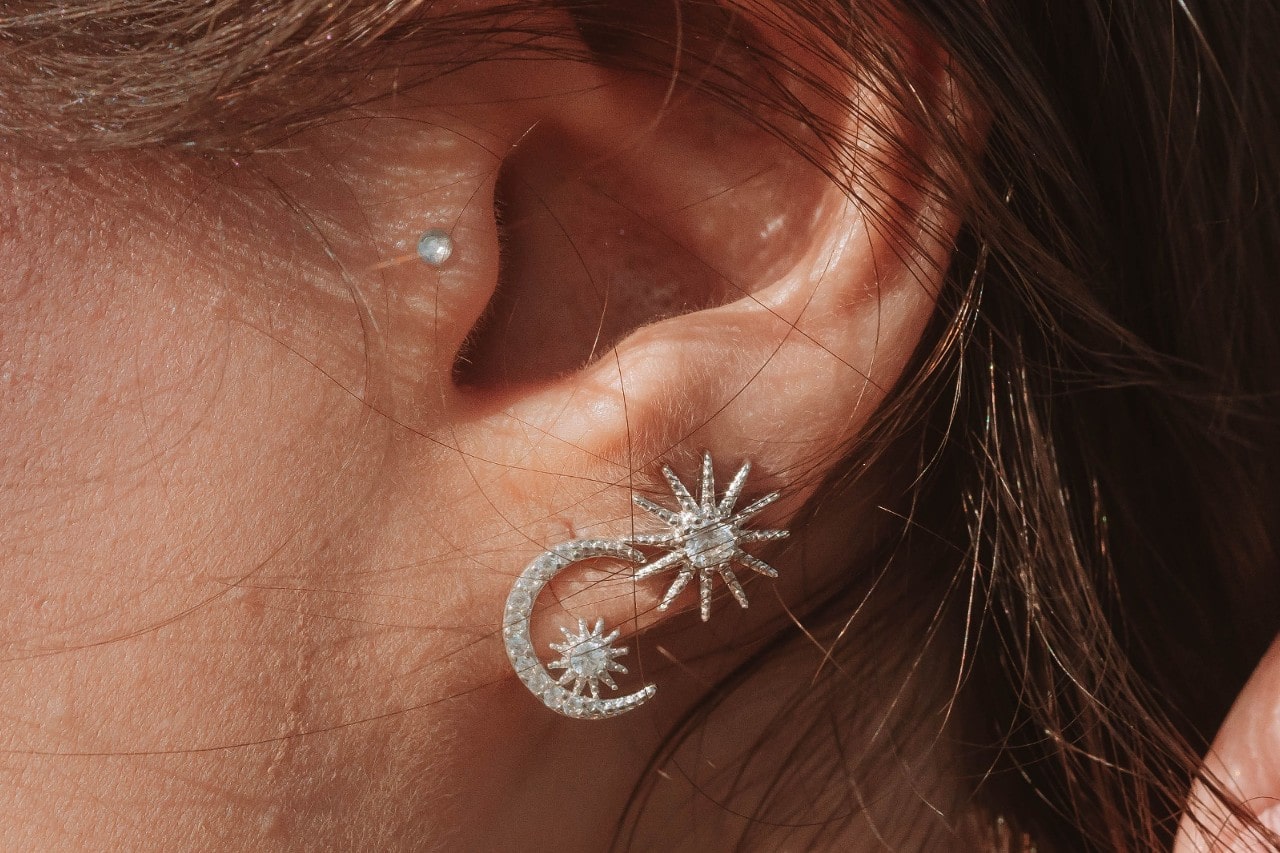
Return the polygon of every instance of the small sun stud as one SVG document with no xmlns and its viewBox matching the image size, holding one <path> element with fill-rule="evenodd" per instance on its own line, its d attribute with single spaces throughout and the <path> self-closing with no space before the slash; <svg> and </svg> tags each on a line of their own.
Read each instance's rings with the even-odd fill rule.
<svg viewBox="0 0 1280 853">
<path fill-rule="evenodd" d="M 626 674 L 628 669 L 614 659 L 628 654 L 628 647 L 614 648 L 612 644 L 621 635 L 618 629 L 604 636 L 604 620 L 599 618 L 590 629 L 586 620 L 579 618 L 577 633 L 562 626 L 561 630 L 565 639 L 565 643 L 550 643 L 550 648 L 561 655 L 560 659 L 547 665 L 549 669 L 564 670 L 557 683 L 566 687 L 572 683 L 572 693 L 576 696 L 582 695 L 584 688 L 589 691 L 592 699 L 600 699 L 599 684 L 603 681 L 611 690 L 617 690 L 617 685 L 612 677 L 611 672 Z"/>
<path fill-rule="evenodd" d="M 732 568 L 735 563 L 771 578 L 779 576 L 776 569 L 741 549 L 744 544 L 784 539 L 790 532 L 781 529 L 747 530 L 743 525 L 780 496 L 774 492 L 756 500 L 735 514 L 733 510 L 743 490 L 750 468 L 750 462 L 743 463 L 720 499 L 716 500 L 712 456 L 704 452 L 698 500 L 668 466 L 662 470 L 679 505 L 679 511 L 667 509 L 639 495 L 632 496 L 636 504 L 662 521 L 668 527 L 665 532 L 637 535 L 628 540 L 633 544 L 668 548 L 669 552 L 637 569 L 635 577 L 638 581 L 669 569 L 678 569 L 678 573 L 657 607 L 665 611 L 696 575 L 699 582 L 701 620 L 705 622 L 710 618 L 713 580 L 718 574 L 742 608 L 748 607 L 747 595 Z"/>
</svg>

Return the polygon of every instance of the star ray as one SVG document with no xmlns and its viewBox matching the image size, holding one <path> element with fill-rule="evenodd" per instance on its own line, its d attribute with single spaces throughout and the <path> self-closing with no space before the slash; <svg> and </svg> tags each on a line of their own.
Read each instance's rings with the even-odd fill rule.
<svg viewBox="0 0 1280 853">
<path fill-rule="evenodd" d="M 740 522 L 746 520 L 758 513 L 766 507 L 776 501 L 780 496 L 780 492 L 773 492 L 758 499 L 740 512 L 734 518 Z"/>
<path fill-rule="evenodd" d="M 696 513 L 700 507 L 683 483 L 669 467 L 663 466 L 663 473 L 683 511 Z"/>
<path fill-rule="evenodd" d="M 699 573 L 700 613 L 701 621 L 705 622 L 709 621 L 711 610 L 712 584 L 712 578 L 710 573 L 705 570 Z"/>
<path fill-rule="evenodd" d="M 693 566 L 687 565 L 680 573 L 676 579 L 671 585 L 658 606 L 658 610 L 666 610 L 674 598 L 679 595 L 692 579 L 694 574 Z"/>
<path fill-rule="evenodd" d="M 772 529 L 768 530 L 752 530 L 744 531 L 739 538 L 739 543 L 749 543 L 781 540 L 789 536 L 789 531 L 778 529 Z"/>
<path fill-rule="evenodd" d="M 772 578 L 778 578 L 778 571 L 763 561 L 739 550 L 735 553 L 734 558 L 747 567 L 762 575 Z"/>
<path fill-rule="evenodd" d="M 677 533 L 668 532 L 669 533 L 636 534 L 627 541 L 631 544 L 658 546 L 673 544 L 680 540 Z"/>
<path fill-rule="evenodd" d="M 726 585 L 742 608 L 748 608 L 748 599 L 741 583 L 732 570 L 728 565 L 723 565 L 718 570 Z"/>
<path fill-rule="evenodd" d="M 723 517 L 728 517 L 740 496 L 751 468 L 750 461 L 744 463 L 735 475 L 727 488 L 718 508 L 719 514 Z"/>
<path fill-rule="evenodd" d="M 676 564 L 685 561 L 685 553 L 678 551 L 672 551 L 649 564 L 642 566 L 635 571 L 634 579 L 641 580 L 650 577 L 667 569 Z"/>
<path fill-rule="evenodd" d="M 638 494 L 633 496 L 633 502 L 637 505 L 656 516 L 663 521 L 671 526 L 676 527 L 680 524 L 680 515 L 656 504 L 644 497 Z"/>
<path fill-rule="evenodd" d="M 710 452 L 703 452 L 700 493 L 700 505 L 701 513 L 705 516 L 713 513 L 715 506 L 715 492 L 713 462 Z"/>
</svg>

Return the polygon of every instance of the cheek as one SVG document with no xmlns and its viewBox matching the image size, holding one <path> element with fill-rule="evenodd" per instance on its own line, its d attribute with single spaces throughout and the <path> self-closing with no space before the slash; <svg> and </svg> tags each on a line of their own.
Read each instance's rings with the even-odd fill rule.
<svg viewBox="0 0 1280 853">
<path fill-rule="evenodd" d="M 360 407 L 348 394 L 274 337 L 227 316 L 210 283 L 188 278 L 178 287 L 168 275 L 178 264 L 148 267 L 155 281 L 142 281 L 102 258 L 77 268 L 67 263 L 64 277 L 46 277 L 4 305 L 3 402 L 0 514 L 7 593 L 1 618 L 7 650 L 19 656 L 44 649 L 105 644 L 224 598 L 247 572 L 285 558 L 298 529 L 317 522 L 333 499 L 330 470 L 337 460 L 352 457 L 360 445 Z"/>
<path fill-rule="evenodd" d="M 471 610 L 471 552 L 490 536 L 527 539 L 475 492 L 476 471 L 456 454 L 449 415 L 454 357 L 497 281 L 497 243 L 492 206 L 498 157 L 532 120 L 512 106 L 482 125 L 476 117 L 443 122 L 422 114 L 333 124 L 245 162 L 104 156 L 55 170 L 1 163 L 0 253 L 13 272 L 0 286 L 0 442 L 0 566 L 7 590 L 0 603 L 0 678 L 16 718 L 47 720 L 36 685 L 55 684 L 67 716 L 13 747 L 51 750 L 62 737 L 86 738 L 78 749 L 129 750 L 255 741 L 289 726 L 314 727 L 404 704 L 370 650 L 389 641 L 402 653 L 384 657 L 416 675 L 443 644 L 457 646 L 460 613 Z M 417 236 L 436 226 L 455 235 L 455 255 L 436 269 L 416 259 Z M 442 563 L 462 568 L 431 591 L 434 626 L 425 627 L 419 577 Z M 441 520 L 428 549 L 402 545 L 422 538 L 423 516 Z M 168 721 L 162 731 L 138 725 L 139 715 Z M 404 490 L 405 468 L 430 487 Z"/>
<path fill-rule="evenodd" d="M 0 296 L 0 568 L 6 593 L 0 597 L 0 680 L 11 719 L 37 721 L 36 728 L 9 728 L 4 746 L 22 749 L 158 749 L 259 739 L 279 731 L 284 708 L 304 706 L 314 677 L 301 662 L 332 645 L 343 603 L 330 603 L 335 620 L 303 620 L 291 590 L 317 586 L 313 579 L 358 552 L 368 517 L 380 511 L 376 485 L 385 460 L 388 426 L 365 405 L 359 316 L 350 303 L 296 278 L 274 276 L 277 260 L 252 245 L 232 216 L 189 203 L 167 211 L 154 186 L 146 209 L 82 192 L 67 181 L 45 180 L 23 228 L 4 232 L 2 250 L 17 271 Z M 57 694 L 58 713 L 39 703 Z"/>
<path fill-rule="evenodd" d="M 421 599 L 379 589 L 387 566 L 370 556 L 395 480 L 399 431 L 367 403 L 368 369 L 358 312 L 319 283 L 274 275 L 283 264 L 249 251 L 248 234 L 238 233 L 196 204 L 185 209 L 182 234 L 151 210 L 106 209 L 65 187 L 66 194 L 28 221 L 30 231 L 4 231 L 2 250 L 19 271 L 0 292 L 0 573 L 0 698 L 9 722 L 0 733 L 0 749 L 57 755 L 27 761 L 30 773 L 48 767 L 69 781 L 65 795 L 50 801 L 39 784 L 13 786 L 9 803 L 39 817 L 55 803 L 62 820 L 101 826 L 103 791 L 147 791 L 166 803 L 206 803 L 232 790 L 223 811 L 252 821 L 276 813 L 286 838 L 313 798 L 354 803 L 369 779 L 388 772 L 364 739 L 384 737 L 393 724 L 346 728 L 308 739 L 291 735 L 397 711 L 447 694 L 434 677 L 442 643 L 460 644 L 455 611 L 433 609 L 450 632 L 443 640 L 425 621 Z M 77 758 L 76 753 L 166 753 L 136 758 Z M 422 404 L 413 408 L 423 424 L 437 421 L 440 412 Z M 329 773 L 293 772 L 330 761 Z M 397 681 L 388 660 L 414 675 Z"/>
<path fill-rule="evenodd" d="M 512 110 L 498 129 L 390 119 L 320 128 L 287 153 L 259 155 L 249 163 L 100 157 L 83 169 L 36 173 L 0 166 L 6 209 L 0 211 L 0 254 L 15 272 L 0 285 L 0 567 L 7 595 L 0 597 L 0 697 L 13 717 L 33 724 L 0 737 L 0 746 L 31 750 L 134 751 L 264 743 L 218 760 L 217 774 L 270 758 L 276 737 L 435 701 L 458 691 L 441 659 L 492 629 L 459 630 L 472 610 L 474 562 L 466 558 L 491 536 L 527 539 L 474 493 L 475 470 L 455 457 L 449 407 L 455 356 L 497 280 L 497 243 L 492 210 L 496 156 L 530 120 Z M 416 257 L 418 235 L 435 226 L 454 235 L 455 254 L 435 269 Z M 430 487 L 403 490 L 406 467 Z M 254 772 L 266 798 L 281 780 Z M 441 577 L 423 597 L 422 576 Z M 423 534 L 423 515 L 441 524 Z"/>
</svg>

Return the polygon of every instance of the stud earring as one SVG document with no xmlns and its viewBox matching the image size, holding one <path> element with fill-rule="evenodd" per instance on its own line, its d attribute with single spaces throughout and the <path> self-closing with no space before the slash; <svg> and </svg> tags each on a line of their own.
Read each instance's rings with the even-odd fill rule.
<svg viewBox="0 0 1280 853">
<path fill-rule="evenodd" d="M 558 680 L 548 672 L 536 655 L 530 633 L 530 618 L 536 597 L 553 577 L 581 560 L 605 557 L 636 563 L 644 562 L 644 555 L 622 542 L 578 539 L 554 546 L 531 562 L 516 580 L 506 602 L 503 633 L 507 654 L 517 675 L 529 690 L 552 710 L 576 719 L 604 719 L 630 711 L 647 701 L 656 691 L 655 685 L 647 685 L 637 692 L 617 698 L 600 699 L 599 683 L 617 689 L 610 672 L 626 673 L 627 669 L 615 659 L 627 654 L 627 649 L 612 647 L 619 634 L 617 630 L 605 635 L 603 619 L 588 631 L 586 620 L 579 620 L 579 630 L 576 634 L 562 627 L 565 643 L 550 645 L 562 657 L 551 667 L 564 670 Z M 585 687 L 591 693 L 590 697 L 581 695 Z"/>
<path fill-rule="evenodd" d="M 441 267 L 452 256 L 454 245 L 451 236 L 444 230 L 437 228 L 433 228 L 424 232 L 420 237 L 417 244 L 417 253 L 419 258 L 428 265 L 435 267 Z"/>
<path fill-rule="evenodd" d="M 614 698 L 600 698 L 600 685 L 617 690 L 612 674 L 629 672 L 619 661 L 629 650 L 613 646 L 621 631 L 607 632 L 603 619 L 578 619 L 577 631 L 561 626 L 564 642 L 549 644 L 560 658 L 544 667 L 535 652 L 529 627 L 535 599 L 552 578 L 580 561 L 605 557 L 633 564 L 645 563 L 645 556 L 632 545 L 668 548 L 668 553 L 638 568 L 632 577 L 639 581 L 678 566 L 678 573 L 657 607 L 664 611 L 696 575 L 699 579 L 701 620 L 709 620 L 714 576 L 719 575 L 743 609 L 748 606 L 746 594 L 732 567 L 735 562 L 771 579 L 778 576 L 777 570 L 741 549 L 744 544 L 779 540 L 789 535 L 785 529 L 747 530 L 743 525 L 780 496 L 775 492 L 758 499 L 737 513 L 733 511 L 746 483 L 751 463 L 744 463 L 717 502 L 712 457 L 704 453 L 698 501 L 668 466 L 662 469 L 680 508 L 672 511 L 641 496 L 632 496 L 636 504 L 668 525 L 664 532 L 639 534 L 626 541 L 579 539 L 557 545 L 539 555 L 520 574 L 506 600 L 503 633 L 507 654 L 518 677 L 532 693 L 554 711 L 576 719 L 603 719 L 623 714 L 643 704 L 657 692 L 651 683 L 636 692 Z M 548 668 L 562 671 L 557 678 Z"/>
<path fill-rule="evenodd" d="M 746 594 L 732 567 L 735 562 L 769 578 L 779 577 L 776 569 L 742 550 L 742 545 L 784 539 L 790 532 L 782 529 L 744 530 L 745 523 L 780 497 L 776 491 L 758 499 L 736 514 L 733 510 L 745 484 L 751 465 L 746 461 L 731 481 L 722 498 L 716 502 L 713 463 L 710 453 L 703 454 L 699 499 L 695 501 L 688 489 L 669 467 L 663 466 L 663 472 L 679 505 L 679 512 L 664 508 L 639 495 L 632 496 L 635 503 L 665 523 L 669 529 L 664 533 L 636 535 L 629 540 L 632 544 L 660 546 L 671 549 L 667 554 L 637 570 L 635 578 L 641 580 L 678 566 L 679 572 L 657 607 L 664 611 L 697 574 L 699 582 L 701 620 L 709 621 L 714 576 L 718 574 L 743 609 L 749 607 Z"/>
</svg>

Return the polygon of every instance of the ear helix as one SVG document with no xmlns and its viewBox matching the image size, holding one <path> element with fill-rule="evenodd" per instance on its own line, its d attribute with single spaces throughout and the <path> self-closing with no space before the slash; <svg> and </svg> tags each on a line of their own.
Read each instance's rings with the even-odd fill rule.
<svg viewBox="0 0 1280 853">
<path fill-rule="evenodd" d="M 621 631 L 607 632 L 603 619 L 579 619 L 576 631 L 561 625 L 564 642 L 549 645 L 561 657 L 544 668 L 534 651 L 529 623 L 537 596 L 552 578 L 582 560 L 608 558 L 638 566 L 631 577 L 639 582 L 669 570 L 677 572 L 657 608 L 664 611 L 697 577 L 702 622 L 710 619 L 714 580 L 718 575 L 743 609 L 749 605 L 746 593 L 734 570 L 735 564 L 772 579 L 779 575 L 773 567 L 743 550 L 743 545 L 783 539 L 789 532 L 781 529 L 751 530 L 745 524 L 780 496 L 776 491 L 757 499 L 738 512 L 734 511 L 746 483 L 751 464 L 745 461 L 719 499 L 716 494 L 712 454 L 704 452 L 697 499 L 669 467 L 662 467 L 677 503 L 677 509 L 666 508 L 637 494 L 632 500 L 663 524 L 666 530 L 637 534 L 624 541 L 577 539 L 552 547 L 530 563 L 517 579 L 506 601 L 503 634 L 508 656 L 517 675 L 530 691 L 552 710 L 577 719 L 601 719 L 616 716 L 640 706 L 657 692 L 651 683 L 636 692 L 615 698 L 600 698 L 600 685 L 617 690 L 612 674 L 629 671 L 617 659 L 626 655 L 629 649 L 613 647 Z M 667 550 L 648 563 L 635 545 Z M 563 671 L 557 679 L 547 668 Z"/>
</svg>

